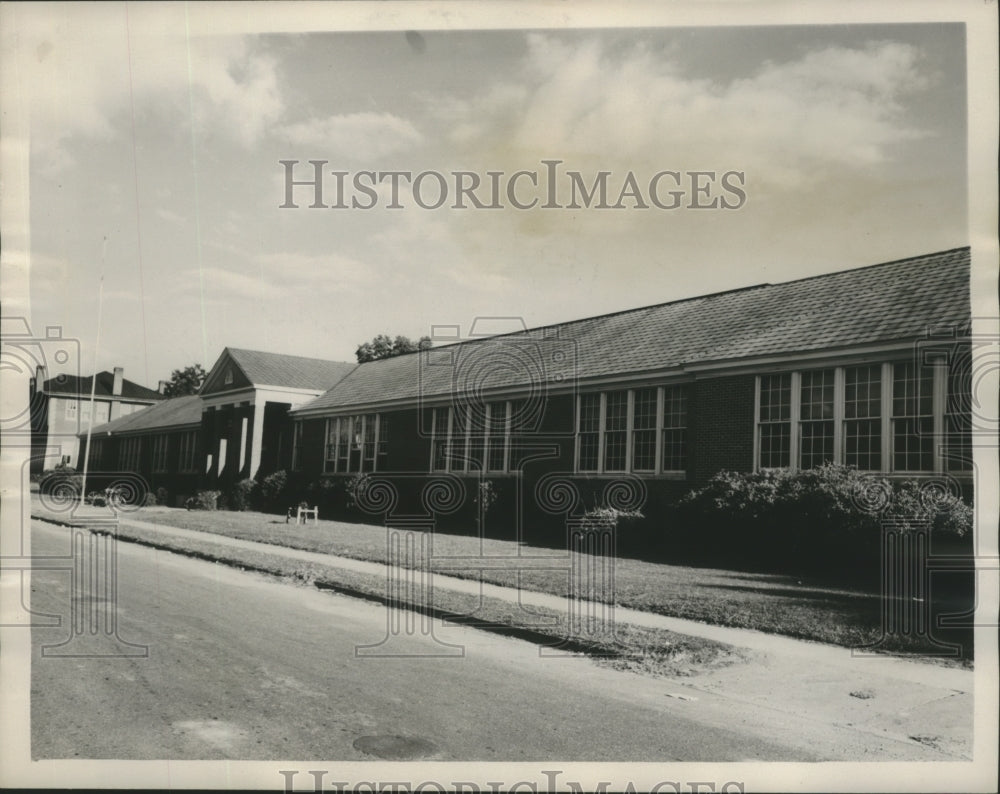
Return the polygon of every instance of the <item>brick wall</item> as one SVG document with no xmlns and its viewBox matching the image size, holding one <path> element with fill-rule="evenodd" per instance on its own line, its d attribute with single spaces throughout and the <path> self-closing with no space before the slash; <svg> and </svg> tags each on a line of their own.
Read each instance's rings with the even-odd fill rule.
<svg viewBox="0 0 1000 794">
<path fill-rule="evenodd" d="M 692 388 L 689 404 L 689 471 L 693 483 L 701 484 L 721 470 L 751 471 L 753 466 L 754 408 L 754 393 L 755 379 L 752 374 L 695 381 Z"/>
</svg>

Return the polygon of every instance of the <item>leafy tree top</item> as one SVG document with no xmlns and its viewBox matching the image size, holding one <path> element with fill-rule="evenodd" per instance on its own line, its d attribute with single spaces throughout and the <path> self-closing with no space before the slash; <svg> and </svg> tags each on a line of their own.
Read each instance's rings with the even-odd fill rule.
<svg viewBox="0 0 1000 794">
<path fill-rule="evenodd" d="M 357 363 L 361 363 L 388 358 L 407 353 L 428 349 L 433 345 L 430 336 L 422 336 L 416 342 L 405 336 L 398 335 L 393 338 L 386 334 L 379 334 L 370 341 L 360 344 L 356 350 Z"/>
<path fill-rule="evenodd" d="M 170 379 L 167 383 L 164 392 L 167 397 L 173 397 L 194 394 L 199 390 L 206 376 L 206 372 L 200 364 L 196 363 L 187 367 L 173 371 Z"/>
</svg>

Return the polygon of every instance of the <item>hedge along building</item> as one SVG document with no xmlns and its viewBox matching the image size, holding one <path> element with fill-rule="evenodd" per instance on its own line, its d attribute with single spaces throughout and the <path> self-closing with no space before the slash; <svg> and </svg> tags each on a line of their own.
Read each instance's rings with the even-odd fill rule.
<svg viewBox="0 0 1000 794">
<path fill-rule="evenodd" d="M 607 484 L 625 478 L 639 492 L 647 517 L 721 470 L 804 469 L 832 461 L 895 477 L 942 479 L 971 498 L 969 248 L 963 248 L 779 284 L 766 284 L 503 335 L 465 341 L 360 365 L 322 396 L 290 412 L 295 422 L 293 466 L 301 481 L 337 494 L 336 479 L 371 472 L 410 482 L 442 474 L 489 480 L 516 501 L 521 521 L 507 522 L 518 533 L 557 512 L 575 513 L 608 499 Z M 552 487 L 557 481 L 575 495 L 569 508 Z M 471 483 L 465 489 L 469 502 L 477 491 Z"/>
</svg>

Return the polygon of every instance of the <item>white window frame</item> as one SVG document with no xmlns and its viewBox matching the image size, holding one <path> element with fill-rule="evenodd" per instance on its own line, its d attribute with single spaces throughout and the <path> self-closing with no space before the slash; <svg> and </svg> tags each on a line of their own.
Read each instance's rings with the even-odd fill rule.
<svg viewBox="0 0 1000 794">
<path fill-rule="evenodd" d="M 934 470 L 907 470 L 895 468 L 894 453 L 895 422 L 908 417 L 895 417 L 893 413 L 893 398 L 895 367 L 913 362 L 907 359 L 895 359 L 888 361 L 851 364 L 834 364 L 790 370 L 777 370 L 764 375 L 790 374 L 791 390 L 790 420 L 791 424 L 789 465 L 785 467 L 792 471 L 801 471 L 801 373 L 832 369 L 834 373 L 834 436 L 833 463 L 844 464 L 846 460 L 846 423 L 854 420 L 846 417 L 846 369 L 862 366 L 880 366 L 880 469 L 870 472 L 884 474 L 902 474 L 925 475 L 945 472 L 945 457 L 939 439 L 945 438 L 945 412 L 947 404 L 948 369 L 943 362 L 936 360 L 924 365 L 932 367 L 932 410 L 934 446 Z M 760 471 L 760 447 L 761 429 L 760 412 L 761 382 L 763 375 L 755 375 L 754 392 L 754 428 L 753 465 L 754 471 Z"/>
<path fill-rule="evenodd" d="M 595 392 L 577 393 L 576 400 L 574 470 L 576 474 L 593 476 L 597 475 L 631 473 L 640 476 L 656 476 L 682 480 L 687 477 L 687 469 L 664 469 L 663 464 L 663 443 L 665 430 L 681 430 L 686 434 L 688 430 L 688 421 L 682 428 L 665 427 L 665 391 L 672 388 L 689 389 L 689 382 L 676 383 L 605 389 L 599 392 L 599 404 L 598 429 L 587 433 L 596 433 L 598 441 L 597 458 L 597 469 L 581 470 L 581 446 L 582 403 L 585 396 L 592 396 Z M 635 408 L 635 393 L 651 389 L 656 389 L 655 414 L 655 428 L 639 428 L 644 431 L 652 430 L 655 434 L 655 460 L 653 469 L 635 469 L 634 464 Z M 608 393 L 623 391 L 627 393 L 627 400 L 625 465 L 624 469 L 607 470 L 605 458 L 606 449 Z M 685 393 L 685 410 L 690 404 L 690 391 Z"/>
<path fill-rule="evenodd" d="M 381 438 L 383 422 L 381 413 L 369 413 L 330 417 L 326 420 L 323 457 L 323 473 L 371 473 L 379 471 L 380 458 L 387 457 L 387 452 L 380 453 L 379 448 L 381 443 L 388 444 L 388 437 Z M 365 458 L 365 448 L 368 424 L 373 424 L 373 458 Z M 351 470 L 351 454 L 355 447 L 354 428 L 360 426 L 357 448 L 359 459 L 357 472 Z M 346 459 L 343 455 L 342 440 L 345 428 L 347 437 L 346 446 Z M 329 440 L 331 427 L 334 431 L 335 442 L 331 445 Z M 334 457 L 328 457 L 332 446 Z M 342 459 L 346 461 L 344 466 L 340 466 Z M 366 471 L 366 461 L 371 464 Z"/>
<path fill-rule="evenodd" d="M 427 406 L 431 411 L 431 441 L 428 467 L 430 472 L 473 473 L 478 471 L 471 466 L 471 450 L 474 433 L 471 425 L 472 407 L 468 405 L 463 408 L 454 406 Z M 475 432 L 481 433 L 482 449 L 481 471 L 486 475 L 511 474 L 511 453 L 513 410 L 513 400 L 492 400 L 484 404 L 484 425 Z M 502 468 L 494 469 L 489 468 L 490 440 L 499 440 L 502 445 L 503 459 Z M 505 414 L 502 434 L 490 432 L 494 405 L 503 405 Z M 437 443 L 445 440 L 445 468 L 435 468 L 435 450 Z M 443 434 L 438 426 L 438 412 L 441 408 L 447 410 L 448 422 Z M 464 410 L 465 419 L 462 432 L 456 433 L 456 411 Z M 461 459 L 457 459 L 454 450 L 462 449 Z"/>
</svg>

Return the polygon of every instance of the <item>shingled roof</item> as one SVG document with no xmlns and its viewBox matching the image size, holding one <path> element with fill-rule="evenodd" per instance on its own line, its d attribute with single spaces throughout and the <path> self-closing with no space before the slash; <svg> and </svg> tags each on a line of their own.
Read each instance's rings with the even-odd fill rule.
<svg viewBox="0 0 1000 794">
<path fill-rule="evenodd" d="M 291 388 L 326 390 L 339 381 L 357 367 L 356 363 L 333 361 L 313 358 L 226 347 L 227 351 L 253 385 L 285 386 Z"/>
<path fill-rule="evenodd" d="M 95 396 L 99 398 L 108 398 L 117 397 L 125 400 L 158 401 L 163 400 L 164 396 L 155 390 L 147 388 L 127 379 L 122 379 L 122 390 L 120 395 L 113 395 L 114 373 L 107 371 L 97 373 L 94 391 Z M 89 397 L 91 392 L 93 376 L 85 377 L 61 374 L 44 381 L 44 393 L 56 395 L 84 395 Z"/>
<path fill-rule="evenodd" d="M 92 436 L 113 435 L 164 428 L 171 429 L 178 429 L 187 425 L 197 426 L 201 421 L 202 409 L 202 399 L 197 395 L 186 395 L 167 399 L 156 404 L 95 427 L 91 431 Z M 80 436 L 87 436 L 85 431 Z"/>
<path fill-rule="evenodd" d="M 294 412 L 303 414 L 443 395 L 458 391 L 529 387 L 541 371 L 547 380 L 606 378 L 646 371 L 660 371 L 769 356 L 845 348 L 917 338 L 932 328 L 967 324 L 970 319 L 970 251 L 967 247 L 777 284 L 769 284 L 676 301 L 499 336 L 472 340 L 361 365 L 327 392 Z M 552 358 L 538 366 L 539 356 Z"/>
</svg>

